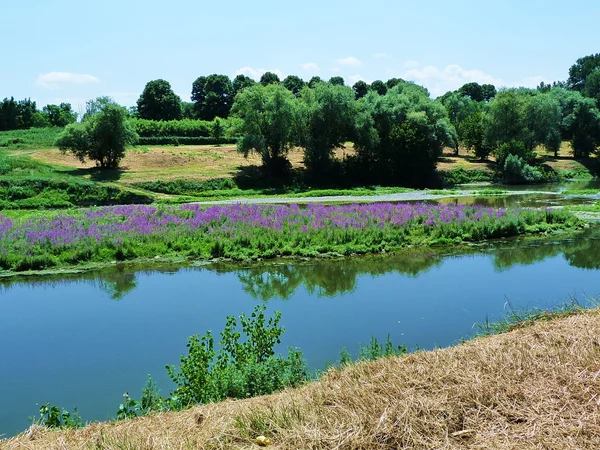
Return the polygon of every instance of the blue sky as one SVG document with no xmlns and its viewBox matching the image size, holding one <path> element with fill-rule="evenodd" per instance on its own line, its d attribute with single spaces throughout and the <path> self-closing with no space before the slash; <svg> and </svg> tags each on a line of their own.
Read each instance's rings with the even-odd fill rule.
<svg viewBox="0 0 600 450">
<path fill-rule="evenodd" d="M 199 0 L 106 0 L 95 2 L 67 0 L 1 0 L 0 10 L 1 26 L 0 97 L 31 98 L 41 105 L 68 101 L 78 110 L 90 98 L 108 94 L 123 105 L 134 105 L 146 82 L 159 78 L 167 79 L 183 100 L 189 101 L 192 82 L 200 75 L 223 73 L 232 77 L 241 72 L 257 78 L 267 69 L 282 75 L 295 74 L 307 80 L 314 74 L 326 79 L 340 75 L 351 85 L 358 79 L 369 81 L 399 77 L 414 81 L 427 87 L 434 97 L 470 81 L 486 82 L 501 86 L 521 85 L 534 87 L 541 81 L 566 80 L 569 68 L 578 57 L 600 52 L 597 21 L 600 16 L 600 2 L 593 0 L 554 1 L 520 0 L 489 1 L 460 0 L 380 1 L 359 2 L 316 0 L 289 2 L 268 0 L 207 2 Z"/>
</svg>

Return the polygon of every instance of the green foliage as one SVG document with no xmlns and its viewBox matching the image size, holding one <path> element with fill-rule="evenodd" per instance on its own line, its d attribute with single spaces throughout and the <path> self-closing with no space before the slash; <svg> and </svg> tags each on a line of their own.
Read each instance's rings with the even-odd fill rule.
<svg viewBox="0 0 600 450">
<path fill-rule="evenodd" d="M 138 115 L 141 119 L 156 120 L 174 120 L 181 119 L 182 115 L 182 111 L 181 98 L 175 94 L 171 87 L 170 83 L 163 79 L 159 79 L 148 82 L 137 102 L 137 111 Z"/>
<path fill-rule="evenodd" d="M 296 97 L 299 97 L 302 90 L 307 84 L 299 77 L 294 75 L 289 75 L 284 79 L 282 83 L 284 87 L 292 92 Z"/>
<path fill-rule="evenodd" d="M 129 119 L 129 122 L 135 132 L 141 137 L 209 137 L 212 126 L 212 122 L 208 121 L 188 119 L 168 121 L 159 121 L 140 119 Z"/>
<path fill-rule="evenodd" d="M 426 90 L 415 85 L 406 83 L 397 85 L 383 97 L 372 91 L 365 97 L 358 101 L 358 108 L 361 112 L 357 117 L 355 144 L 363 174 L 369 179 L 376 180 L 382 184 L 389 184 L 415 186 L 425 186 L 432 179 L 437 161 L 445 145 L 454 146 L 457 139 L 454 127 L 449 123 L 446 111 L 442 105 L 431 100 Z"/>
<path fill-rule="evenodd" d="M 318 76 L 313 76 L 309 81 L 308 83 L 308 87 L 312 89 L 313 88 L 319 83 L 323 83 L 325 81 Z"/>
<path fill-rule="evenodd" d="M 217 191 L 238 188 L 232 179 L 226 178 L 222 178 L 220 179 L 215 179 L 203 182 L 198 182 L 179 179 L 171 181 L 154 181 L 134 183 L 134 186 L 143 189 L 155 192 L 164 193 L 174 195 L 195 195 L 209 191 Z"/>
<path fill-rule="evenodd" d="M 6 98 L 0 102 L 0 131 L 5 131 L 21 129 L 26 129 L 35 126 L 48 126 L 48 123 L 39 123 L 37 112 L 36 102 L 28 99 L 17 101 L 12 97 L 10 99 Z"/>
<path fill-rule="evenodd" d="M 503 179 L 506 184 L 514 184 L 537 183 L 544 180 L 544 176 L 540 170 L 529 165 L 520 156 L 509 154 L 506 158 L 503 170 Z"/>
<path fill-rule="evenodd" d="M 49 126 L 56 127 L 63 127 L 67 125 L 75 122 L 77 118 L 77 114 L 73 111 L 70 103 L 62 103 L 59 105 L 48 105 L 44 106 L 43 111 L 47 118 Z"/>
<path fill-rule="evenodd" d="M 535 157 L 535 153 L 531 149 L 527 148 L 523 142 L 515 140 L 511 140 L 503 143 L 494 151 L 494 154 L 498 167 L 503 168 L 509 155 L 517 156 L 524 160 L 526 163 L 533 163 Z"/>
<path fill-rule="evenodd" d="M 380 95 L 384 95 L 387 93 L 388 87 L 380 80 L 376 80 L 371 83 L 370 89 L 376 92 Z"/>
<path fill-rule="evenodd" d="M 0 209 L 28 209 L 65 208 L 75 206 L 106 205 L 141 203 L 151 203 L 153 198 L 110 186 L 74 179 L 52 179 L 35 177 L 19 178 L 8 177 L 0 179 Z M 2 162 L 0 158 L 0 171 L 2 168 Z"/>
<path fill-rule="evenodd" d="M 573 64 L 569 70 L 569 76 L 567 83 L 570 89 L 577 91 L 583 91 L 586 86 L 586 82 L 588 78 L 596 68 L 600 67 L 600 53 L 586 56 L 578 59 L 575 64 Z"/>
<path fill-rule="evenodd" d="M 30 419 L 34 424 L 53 429 L 75 429 L 83 427 L 85 425 L 77 412 L 76 407 L 72 413 L 49 403 L 45 403 L 39 407 L 40 418 L 36 420 L 32 418 Z"/>
<path fill-rule="evenodd" d="M 233 92 L 232 94 L 234 100 L 239 92 L 246 88 L 252 86 L 257 83 L 251 78 L 242 74 L 238 74 L 234 79 L 232 83 Z"/>
<path fill-rule="evenodd" d="M 494 180 L 494 175 L 492 172 L 478 169 L 468 170 L 462 168 L 458 168 L 448 171 L 440 171 L 438 173 L 443 185 L 454 185 L 481 182 L 490 182 Z"/>
<path fill-rule="evenodd" d="M 53 147 L 58 136 L 63 130 L 62 128 L 55 127 L 51 128 L 33 128 L 25 130 L 0 131 L 0 148 L 5 149 L 31 149 L 48 148 Z"/>
<path fill-rule="evenodd" d="M 228 118 L 233 101 L 235 93 L 230 78 L 225 75 L 213 74 L 206 77 L 202 76 L 197 78 L 192 85 L 192 100 L 195 104 L 196 112 L 198 119 L 212 121 L 215 117 Z"/>
<path fill-rule="evenodd" d="M 352 87 L 355 97 L 356 101 L 366 96 L 369 91 L 370 87 L 365 81 L 361 80 L 358 80 Z"/>
<path fill-rule="evenodd" d="M 585 157 L 594 152 L 600 143 L 600 112 L 596 106 L 594 100 L 583 97 L 580 92 L 570 91 L 558 87 L 553 89 L 548 93 L 557 100 L 560 106 L 561 116 L 561 135 L 564 140 L 570 140 L 575 157 Z"/>
<path fill-rule="evenodd" d="M 173 366 L 166 366 L 169 375 L 177 387 L 172 394 L 172 398 L 176 398 L 182 406 L 218 401 L 228 398 L 243 398 L 271 393 L 289 386 L 297 386 L 308 379 L 302 355 L 299 350 L 290 349 L 286 358 L 275 354 L 274 346 L 280 343 L 280 337 L 285 330 L 279 326 L 281 315 L 278 311 L 271 317 L 267 319 L 264 306 L 257 306 L 249 317 L 243 314 L 237 319 L 233 316 L 228 316 L 225 327 L 220 335 L 221 339 L 218 351 L 214 350 L 214 338 L 209 330 L 204 336 L 195 335 L 188 339 L 188 355 L 181 355 L 181 363 L 178 369 Z"/>
<path fill-rule="evenodd" d="M 68 125 L 57 139 L 56 144 L 63 153 L 69 151 L 73 153 L 80 161 L 84 162 L 86 158 L 96 161 L 100 168 L 109 169 L 117 168 L 120 161 L 124 156 L 126 147 L 135 143 L 139 138 L 127 120 L 127 112 L 124 108 L 114 104 L 106 104 L 99 113 L 92 115 L 87 114 L 82 123 Z"/>
<path fill-rule="evenodd" d="M 467 116 L 459 125 L 460 135 L 463 145 L 473 151 L 475 155 L 482 160 L 487 160 L 488 157 L 492 150 L 485 138 L 485 133 L 484 114 L 480 109 Z"/>
<path fill-rule="evenodd" d="M 321 83 L 311 89 L 305 88 L 302 92 L 301 101 L 299 106 L 300 124 L 298 131 L 298 141 L 304 148 L 304 162 L 310 176 L 321 180 L 327 177 L 331 169 L 334 149 L 342 146 L 352 135 L 354 118 L 356 114 L 356 108 L 353 91 L 348 87 Z"/>
<path fill-rule="evenodd" d="M 463 96 L 467 96 L 476 102 L 489 101 L 496 95 L 496 89 L 493 85 L 489 84 L 480 85 L 475 82 L 471 82 L 466 84 L 459 88 L 458 93 Z"/>
<path fill-rule="evenodd" d="M 266 86 L 270 85 L 271 84 L 279 84 L 280 82 L 278 75 L 272 72 L 266 72 L 261 76 L 260 81 L 259 81 L 261 85 Z"/>
<path fill-rule="evenodd" d="M 241 130 L 243 136 L 238 143 L 238 150 L 246 156 L 252 151 L 256 152 L 261 156 L 263 165 L 267 172 L 276 175 L 284 175 L 289 171 L 290 165 L 286 156 L 287 152 L 294 142 L 297 129 L 298 111 L 296 97 L 284 87 L 278 84 L 270 84 L 265 86 L 261 83 L 246 89 L 237 95 L 232 111 L 236 115 L 242 119 Z"/>
<path fill-rule="evenodd" d="M 161 397 L 158 387 L 149 374 L 147 380 L 142 390 L 142 399 L 138 401 L 130 397 L 128 393 L 123 394 L 124 400 L 119 406 L 116 416 L 116 420 L 124 420 L 147 415 L 151 413 L 168 411 L 173 409 L 177 409 L 178 405 L 175 398 L 175 400 L 171 398 L 165 399 Z"/>
<path fill-rule="evenodd" d="M 329 79 L 328 83 L 332 85 L 339 86 L 343 86 L 345 85 L 345 81 L 343 77 L 339 76 L 334 76 Z"/>
<path fill-rule="evenodd" d="M 212 124 L 211 135 L 217 142 L 217 144 L 220 144 L 225 134 L 225 130 L 220 119 L 216 118 Z"/>
</svg>

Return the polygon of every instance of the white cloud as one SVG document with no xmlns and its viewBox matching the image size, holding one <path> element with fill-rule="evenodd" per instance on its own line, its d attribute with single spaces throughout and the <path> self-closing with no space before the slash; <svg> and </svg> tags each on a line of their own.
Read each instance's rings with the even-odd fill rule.
<svg viewBox="0 0 600 450">
<path fill-rule="evenodd" d="M 401 78 L 412 81 L 427 88 L 434 98 L 448 91 L 457 89 L 466 83 L 471 82 L 477 82 L 481 84 L 492 84 L 498 87 L 505 84 L 503 80 L 477 69 L 465 69 L 458 65 L 454 64 L 441 69 L 434 66 L 415 67 L 406 71 Z"/>
<path fill-rule="evenodd" d="M 373 81 L 367 79 L 361 75 L 357 75 L 359 74 L 355 75 L 354 75 L 347 77 L 347 84 L 351 86 L 353 86 L 356 82 L 361 80 L 369 84 Z"/>
<path fill-rule="evenodd" d="M 48 72 L 50 73 L 40 74 L 36 80 L 36 86 L 51 89 L 56 89 L 65 84 L 76 84 L 81 85 L 99 83 L 99 79 L 89 74 L 81 74 L 65 72 Z"/>
<path fill-rule="evenodd" d="M 383 52 L 379 52 L 375 54 L 372 56 L 375 58 L 392 58 L 387 53 Z"/>
<path fill-rule="evenodd" d="M 404 63 L 404 67 L 408 69 L 415 68 L 420 66 L 420 63 L 417 61 L 413 60 L 409 60 Z"/>
<path fill-rule="evenodd" d="M 513 86 L 533 88 L 535 88 L 542 82 L 547 83 L 551 83 L 551 80 L 541 76 L 531 76 L 533 77 L 529 77 L 522 79 L 515 83 L 513 83 Z"/>
<path fill-rule="evenodd" d="M 242 67 L 235 72 L 235 75 L 243 74 L 248 76 L 258 81 L 262 75 L 267 72 L 275 73 L 280 79 L 284 78 L 282 72 L 278 69 L 266 69 L 262 68 Z"/>
<path fill-rule="evenodd" d="M 308 63 L 301 64 L 301 68 L 306 71 L 313 72 L 319 72 L 320 70 L 319 66 L 316 63 L 312 62 L 306 62 Z"/>
<path fill-rule="evenodd" d="M 362 62 L 358 59 L 354 57 L 350 56 L 349 57 L 338 59 L 337 60 L 338 63 L 344 65 L 352 66 L 357 67 L 362 66 Z"/>
</svg>

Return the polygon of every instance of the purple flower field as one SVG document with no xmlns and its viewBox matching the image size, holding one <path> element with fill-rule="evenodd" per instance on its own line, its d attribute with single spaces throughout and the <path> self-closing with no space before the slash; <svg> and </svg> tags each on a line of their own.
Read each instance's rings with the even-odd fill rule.
<svg viewBox="0 0 600 450">
<path fill-rule="evenodd" d="M 286 241 L 294 248 L 316 244 L 327 251 L 328 245 L 368 245 L 368 251 L 382 242 L 391 242 L 395 247 L 416 243 L 407 241 L 407 235 L 412 233 L 431 238 L 450 238 L 463 237 L 469 240 L 521 233 L 524 226 L 539 223 L 548 223 L 548 217 L 555 224 L 573 217 L 563 214 L 564 220 L 551 212 L 520 209 L 499 209 L 476 206 L 451 205 L 371 203 L 327 206 L 318 204 L 300 205 L 247 205 L 241 204 L 205 207 L 195 204 L 186 204 L 178 206 L 157 206 L 135 205 L 104 207 L 34 216 L 28 219 L 12 220 L 0 214 L 0 264 L 11 254 L 20 253 L 26 256 L 45 254 L 60 257 L 61 252 L 80 252 L 86 248 L 92 255 L 82 259 L 113 258 L 107 253 L 101 256 L 100 247 L 107 247 L 118 252 L 120 247 L 137 248 L 130 257 L 176 252 L 202 257 L 215 256 L 211 248 L 218 242 L 222 247 L 229 243 L 229 254 L 219 256 L 236 257 L 233 253 L 259 246 L 259 252 L 250 252 L 251 257 L 286 247 Z M 146 252 L 140 248 L 149 245 L 153 247 Z"/>
</svg>

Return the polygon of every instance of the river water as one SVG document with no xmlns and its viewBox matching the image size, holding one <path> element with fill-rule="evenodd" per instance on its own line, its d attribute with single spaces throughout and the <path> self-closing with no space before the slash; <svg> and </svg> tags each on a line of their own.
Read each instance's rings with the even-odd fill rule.
<svg viewBox="0 0 600 450">
<path fill-rule="evenodd" d="M 600 228 L 594 227 L 570 239 L 548 240 L 517 239 L 445 250 L 408 250 L 395 254 L 333 260 L 283 261 L 242 265 L 209 265 L 194 267 L 118 265 L 106 270 L 72 275 L 0 279 L 0 435 L 11 436 L 29 426 L 28 417 L 38 414 L 39 405 L 48 402 L 70 409 L 76 407 L 85 421 L 113 418 L 126 391 L 137 399 L 149 373 L 167 396 L 173 387 L 166 373 L 165 364 L 177 364 L 189 336 L 212 330 L 215 335 L 222 329 L 226 316 L 250 312 L 258 304 L 265 304 L 269 312 L 281 311 L 286 332 L 279 350 L 285 352 L 287 346 L 301 347 L 310 368 L 319 369 L 337 360 L 342 347 L 356 355 L 359 343 L 367 343 L 372 335 L 383 341 L 389 333 L 394 343 L 406 345 L 409 349 L 443 347 L 474 335 L 482 322 L 498 320 L 512 308 L 552 307 L 574 298 L 586 305 L 586 299 L 600 295 Z M 480 203 L 496 206 L 534 202 L 538 206 L 552 206 L 552 202 L 567 200 L 562 196 L 518 196 L 521 203 L 510 197 L 479 197 L 439 200 L 443 202 Z M 590 188 L 589 184 L 572 188 Z"/>
</svg>

